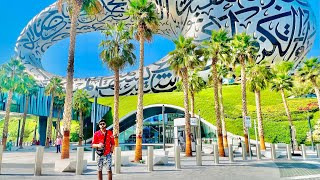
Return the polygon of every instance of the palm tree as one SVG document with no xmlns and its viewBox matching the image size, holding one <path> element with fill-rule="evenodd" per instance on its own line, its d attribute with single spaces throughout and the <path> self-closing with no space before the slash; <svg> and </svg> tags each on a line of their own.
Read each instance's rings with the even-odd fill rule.
<svg viewBox="0 0 320 180">
<path fill-rule="evenodd" d="M 212 61 L 211 68 L 212 66 L 212 75 L 214 94 L 214 100 L 216 116 L 216 124 L 217 130 L 218 144 L 219 154 L 222 158 L 224 155 L 225 157 L 223 144 L 222 129 L 221 119 L 220 106 L 219 100 L 218 85 L 217 66 L 218 60 L 223 58 L 223 54 L 227 53 L 225 51 L 228 47 L 228 43 L 230 40 L 229 36 L 228 38 L 228 33 L 225 29 L 221 29 L 217 31 L 212 31 L 212 34 L 210 39 L 206 41 L 203 42 L 203 44 L 205 52 L 205 56 L 211 59 Z"/>
<path fill-rule="evenodd" d="M 263 61 L 259 64 L 254 63 L 248 66 L 247 73 L 248 78 L 247 80 L 249 88 L 250 91 L 255 93 L 256 109 L 257 116 L 258 122 L 258 127 L 260 142 L 261 150 L 266 150 L 264 138 L 263 120 L 262 116 L 261 105 L 261 101 L 260 92 L 265 89 L 267 88 L 268 84 L 272 78 L 274 76 L 273 75 L 270 70 L 267 66 L 267 61 Z"/>
<path fill-rule="evenodd" d="M 4 149 L 6 149 L 6 145 L 8 133 L 8 129 L 10 113 L 10 108 L 12 101 L 13 92 L 19 87 L 21 79 L 25 69 L 24 65 L 22 64 L 20 60 L 12 58 L 9 62 L 9 63 L 2 65 L 0 72 L 0 81 L 1 87 L 3 92 L 8 92 L 8 95 L 5 107 L 6 107 L 5 117 L 4 122 L 2 137 L 3 150 Z"/>
<path fill-rule="evenodd" d="M 285 95 L 285 90 L 291 90 L 293 86 L 293 78 L 289 74 L 293 67 L 293 63 L 291 62 L 286 62 L 284 61 L 274 66 L 272 70 L 273 70 L 274 76 L 273 80 L 271 82 L 271 90 L 275 90 L 277 92 L 281 92 L 282 99 L 288 120 L 291 127 L 292 132 L 293 130 L 292 136 L 293 144 L 296 150 L 298 149 L 298 145 L 297 143 L 295 129 L 292 120 L 290 112 L 287 101 Z"/>
<path fill-rule="evenodd" d="M 312 93 L 313 90 L 311 82 L 307 81 L 308 82 L 301 83 L 301 79 L 298 75 L 293 77 L 293 86 L 291 90 L 290 91 L 290 96 L 292 95 L 296 97 L 305 97 L 307 94 Z"/>
<path fill-rule="evenodd" d="M 19 142 L 19 147 L 20 149 L 24 148 L 22 146 L 24 137 L 24 133 L 26 121 L 26 118 L 28 110 L 29 104 L 29 100 L 30 98 L 38 93 L 39 89 L 34 78 L 26 73 L 24 73 L 22 77 L 22 80 L 17 92 L 25 95 L 25 106 L 23 116 L 23 120 L 21 130 L 21 134 Z"/>
<path fill-rule="evenodd" d="M 63 136 L 62 135 L 60 127 L 61 113 L 63 109 L 65 100 L 65 94 L 62 90 L 62 88 L 60 92 L 59 90 L 57 93 L 57 96 L 54 97 L 54 105 L 53 105 L 57 110 L 58 111 L 57 114 L 56 131 L 56 139 L 59 134 L 59 136 Z"/>
<path fill-rule="evenodd" d="M 128 8 L 126 14 L 132 18 L 133 22 L 132 27 L 138 31 L 135 34 L 135 39 L 139 40 L 140 46 L 140 56 L 139 69 L 138 92 L 137 114 L 136 117 L 137 121 L 136 126 L 136 137 L 135 162 L 141 161 L 142 157 L 142 144 L 143 122 L 143 95 L 144 93 L 143 88 L 144 84 L 143 79 L 144 57 L 144 40 L 151 41 L 152 39 L 152 35 L 157 32 L 159 25 L 159 17 L 157 16 L 155 3 L 147 0 L 130 0 Z"/>
<path fill-rule="evenodd" d="M 50 106 L 50 110 L 48 119 L 47 130 L 47 135 L 45 147 L 49 147 L 49 140 L 51 139 L 52 135 L 52 122 L 53 112 L 54 96 L 55 98 L 58 94 L 58 92 L 62 91 L 62 86 L 61 79 L 57 77 L 52 77 L 54 78 L 51 78 L 49 83 L 46 87 L 45 89 L 45 93 L 47 96 L 51 96 Z"/>
<path fill-rule="evenodd" d="M 224 110 L 223 99 L 223 95 L 222 88 L 223 78 L 227 77 L 227 76 L 229 72 L 226 65 L 226 61 L 224 62 L 220 62 L 217 67 L 218 83 L 219 100 L 220 106 L 221 123 L 222 125 L 223 143 L 224 148 L 228 148 L 228 144 L 227 133 L 225 119 Z"/>
<path fill-rule="evenodd" d="M 194 101 L 195 95 L 195 94 L 200 92 L 206 86 L 205 82 L 202 77 L 201 78 L 198 74 L 198 70 L 193 70 L 195 71 L 189 71 L 188 74 L 188 84 L 191 100 L 191 117 L 194 117 L 194 107 L 195 99 Z"/>
<path fill-rule="evenodd" d="M 107 24 L 107 27 L 104 33 L 106 36 L 106 40 L 103 40 L 100 45 L 105 49 L 99 54 L 104 63 L 115 73 L 114 78 L 114 103 L 113 126 L 113 132 L 115 140 L 115 146 L 118 147 L 119 145 L 118 139 L 119 135 L 119 97 L 120 83 L 119 78 L 121 69 L 122 71 L 127 64 L 134 65 L 136 57 L 133 52 L 134 48 L 133 44 L 129 42 L 132 38 L 132 31 L 126 30 L 124 22 L 120 21 L 117 25 L 113 25 Z"/>
<path fill-rule="evenodd" d="M 254 44 L 257 43 L 253 40 L 252 40 L 251 36 L 244 32 L 240 34 L 236 34 L 231 42 L 231 46 L 233 49 L 233 54 L 235 57 L 235 61 L 241 64 L 241 82 L 242 102 L 242 109 L 243 125 L 243 129 L 246 147 L 246 151 L 249 152 L 248 135 L 248 131 L 246 127 L 245 126 L 245 119 L 247 115 L 247 108 L 246 87 L 246 74 L 245 72 L 246 68 L 246 64 L 249 60 L 253 61 L 254 59 L 252 55 L 256 55 L 258 51 L 258 47 L 257 49 Z"/>
<path fill-rule="evenodd" d="M 319 83 L 316 82 L 319 80 L 320 72 L 320 63 L 318 59 L 318 58 L 313 57 L 311 58 L 306 60 L 303 67 L 299 69 L 298 74 L 302 82 L 307 82 L 305 81 L 311 82 L 317 97 L 319 109 L 320 111 L 320 96 Z"/>
<path fill-rule="evenodd" d="M 74 60 L 75 50 L 76 38 L 77 22 L 81 11 L 82 11 L 89 15 L 94 15 L 100 13 L 103 9 L 101 4 L 99 0 L 58 0 L 57 6 L 60 12 L 62 11 L 63 2 L 66 2 L 67 9 L 69 10 L 69 14 L 71 18 L 70 36 L 70 40 L 68 58 L 67 72 L 66 83 L 66 94 L 64 110 L 63 119 L 64 124 L 63 135 L 62 151 L 61 155 L 61 159 L 69 158 L 70 134 L 70 127 L 72 111 L 72 101 L 73 87 L 74 65 Z"/>
<path fill-rule="evenodd" d="M 201 50 L 196 50 L 197 46 L 193 43 L 193 38 L 185 38 L 181 35 L 180 35 L 177 40 L 173 41 L 175 45 L 175 50 L 170 52 L 171 57 L 169 58 L 168 63 L 170 64 L 171 68 L 174 72 L 176 74 L 182 79 L 184 95 L 185 122 L 186 145 L 186 156 L 188 157 L 192 156 L 191 145 L 191 134 L 190 117 L 189 110 L 188 91 L 189 87 L 188 78 L 188 70 L 191 70 L 196 68 L 201 67 L 205 64 L 205 61 L 198 60 L 202 54 Z"/>
<path fill-rule="evenodd" d="M 89 100 L 89 95 L 87 92 L 87 91 L 80 89 L 81 90 L 77 90 L 74 94 L 73 103 L 73 108 L 77 111 L 78 111 L 80 118 L 79 127 L 80 125 L 79 136 L 79 141 L 78 146 L 82 146 L 83 134 L 83 125 L 84 123 L 83 118 L 87 115 L 88 115 L 91 109 L 91 103 Z"/>
</svg>

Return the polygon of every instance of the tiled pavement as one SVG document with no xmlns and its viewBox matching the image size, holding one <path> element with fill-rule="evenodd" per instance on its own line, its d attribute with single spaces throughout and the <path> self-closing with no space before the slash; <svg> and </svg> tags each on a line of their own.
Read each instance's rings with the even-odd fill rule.
<svg viewBox="0 0 320 180">
<path fill-rule="evenodd" d="M 181 156 L 182 169 L 176 170 L 174 166 L 174 160 L 171 153 L 169 153 L 169 164 L 165 166 L 155 166 L 153 172 L 148 172 L 145 164 L 132 164 L 121 168 L 121 174 L 115 174 L 112 179 L 131 179 L 166 180 L 173 179 L 184 180 L 199 179 L 210 180 L 214 179 L 229 180 L 256 180 L 299 179 L 320 179 L 320 161 L 312 156 L 308 161 L 302 161 L 301 157 L 294 157 L 294 161 L 288 161 L 283 158 L 273 161 L 266 159 L 260 161 L 252 160 L 243 161 L 239 155 L 235 158 L 235 162 L 230 163 L 227 158 L 222 158 L 219 165 L 214 164 L 212 155 L 208 154 L 203 154 L 203 166 L 196 166 L 195 157 L 188 158 Z M 88 161 L 88 169 L 83 175 L 77 176 L 72 173 L 58 173 L 54 171 L 54 164 L 55 160 L 59 159 L 60 154 L 53 153 L 54 149 L 45 149 L 45 155 L 42 176 L 38 177 L 33 177 L 34 159 L 35 152 L 5 152 L 3 156 L 3 161 L 0 180 L 13 179 L 40 179 L 51 180 L 74 179 L 97 179 L 95 162 L 91 161 L 91 152 L 85 152 L 85 157 Z M 71 158 L 75 157 L 75 151 L 71 151 Z M 122 152 L 132 156 L 133 152 Z"/>
</svg>

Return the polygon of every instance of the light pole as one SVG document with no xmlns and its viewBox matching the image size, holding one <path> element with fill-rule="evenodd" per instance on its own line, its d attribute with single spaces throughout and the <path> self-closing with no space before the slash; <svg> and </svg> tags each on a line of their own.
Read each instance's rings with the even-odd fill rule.
<svg viewBox="0 0 320 180">
<path fill-rule="evenodd" d="M 315 149 L 314 148 L 313 135 L 312 128 L 310 120 L 309 112 L 309 108 L 307 111 L 308 118 L 308 122 L 310 133 L 311 140 L 312 146 L 312 147 L 313 152 Z"/>
<path fill-rule="evenodd" d="M 162 119 L 163 123 L 162 121 L 163 127 L 163 149 L 165 152 L 165 121 L 164 114 L 165 108 L 163 104 L 162 109 Z"/>
<path fill-rule="evenodd" d="M 95 88 L 96 92 L 94 96 L 94 101 L 93 116 L 93 135 L 94 137 L 94 133 L 96 132 L 96 125 L 97 119 L 96 121 L 97 115 L 97 104 L 98 90 L 97 85 Z M 95 148 L 92 148 L 92 160 L 95 161 Z"/>
<path fill-rule="evenodd" d="M 200 139 L 201 151 L 202 149 L 202 143 L 201 130 L 201 120 L 200 109 L 198 110 L 199 120 L 198 133 L 198 138 Z"/>
<path fill-rule="evenodd" d="M 87 124 L 86 122 L 84 129 L 85 127 L 85 137 L 84 135 L 85 141 L 85 146 L 86 146 L 87 132 Z"/>
<path fill-rule="evenodd" d="M 20 123 L 21 119 L 19 119 L 18 124 L 17 138 L 16 143 L 17 148 L 19 146 L 19 142 L 20 130 Z"/>
</svg>

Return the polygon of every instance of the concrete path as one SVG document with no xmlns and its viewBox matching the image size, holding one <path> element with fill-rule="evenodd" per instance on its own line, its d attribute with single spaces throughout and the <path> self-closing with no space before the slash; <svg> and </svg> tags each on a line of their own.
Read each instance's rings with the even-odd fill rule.
<svg viewBox="0 0 320 180">
<path fill-rule="evenodd" d="M 284 158 L 277 159 L 276 161 L 272 161 L 266 158 L 260 161 L 252 160 L 243 161 L 240 154 L 235 154 L 235 162 L 230 163 L 227 158 L 220 158 L 220 164 L 215 165 L 213 161 L 213 155 L 209 153 L 204 153 L 203 158 L 203 166 L 196 166 L 196 162 L 195 157 L 188 158 L 181 155 L 181 161 L 182 169 L 178 170 L 175 169 L 172 149 L 169 149 L 169 164 L 165 166 L 155 166 L 153 172 L 148 172 L 146 164 L 138 164 L 132 163 L 129 165 L 121 168 L 121 174 L 114 174 L 112 179 L 116 179 L 163 180 L 175 179 L 180 180 L 198 179 L 209 180 L 215 179 L 222 180 L 245 180 L 243 179 L 258 180 L 297 179 L 320 179 L 320 160 L 316 158 L 314 153 L 308 152 L 310 155 L 307 161 L 302 161 L 302 157 L 293 157 L 294 161 L 288 161 Z M 3 161 L 0 180 L 13 179 L 40 179 L 49 180 L 78 179 L 97 179 L 96 174 L 96 167 L 95 162 L 91 160 L 92 155 L 90 151 L 85 151 L 85 157 L 88 161 L 88 168 L 83 175 L 76 176 L 75 173 L 59 173 L 54 171 L 54 164 L 57 159 L 60 159 L 60 154 L 55 153 L 55 147 L 45 149 L 42 176 L 38 177 L 33 176 L 34 169 L 35 153 L 34 147 L 24 149 L 12 152 L 5 152 L 3 155 Z M 71 154 L 71 160 L 76 155 L 75 147 L 72 147 Z M 121 153 L 133 157 L 133 151 L 127 151 Z M 145 150 L 142 155 L 146 155 Z M 104 179 L 107 179 L 105 174 Z"/>
</svg>

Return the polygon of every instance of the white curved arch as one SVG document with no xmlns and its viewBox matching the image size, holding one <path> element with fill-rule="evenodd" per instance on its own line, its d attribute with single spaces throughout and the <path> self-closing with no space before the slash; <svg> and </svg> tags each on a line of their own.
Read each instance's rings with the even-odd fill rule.
<svg viewBox="0 0 320 180">
<path fill-rule="evenodd" d="M 168 38 L 172 39 L 181 33 L 182 35 L 195 37 L 196 41 L 201 41 L 209 37 L 211 30 L 215 29 L 224 28 L 228 29 L 231 34 L 245 31 L 253 36 L 259 44 L 260 49 L 257 63 L 266 58 L 273 62 L 277 57 L 294 62 L 296 67 L 300 64 L 302 59 L 310 50 L 313 44 L 315 37 L 315 19 L 312 11 L 306 0 L 267 0 L 263 1 L 241 0 L 164 0 L 163 1 L 153 0 L 156 3 L 161 25 L 158 33 Z M 43 69 L 41 62 L 41 57 L 46 50 L 57 42 L 65 38 L 69 37 L 70 20 L 65 6 L 62 13 L 59 13 L 55 4 L 53 4 L 42 11 L 30 21 L 20 34 L 15 47 L 16 54 L 24 63 L 29 71 L 40 83 L 45 85 L 53 75 Z M 114 23 L 120 20 L 123 20 L 130 24 L 131 20 L 123 14 L 127 9 L 127 4 L 128 0 L 101 0 L 104 10 L 104 14 L 93 16 L 80 15 L 77 28 L 77 33 L 83 33 L 102 30 L 105 22 Z M 168 58 L 167 56 L 159 61 L 146 67 L 144 75 L 145 83 L 144 92 L 156 92 L 171 91 L 174 89 L 177 79 L 168 66 L 166 62 Z M 113 77 L 91 77 L 93 78 L 74 79 L 74 89 L 87 89 L 92 95 L 95 87 L 98 87 L 100 96 L 113 96 Z M 138 73 L 134 71 L 129 73 L 121 75 L 120 84 L 120 95 L 131 95 L 137 93 L 137 86 Z M 208 74 L 210 66 L 207 66 L 202 73 L 203 77 Z"/>
</svg>

